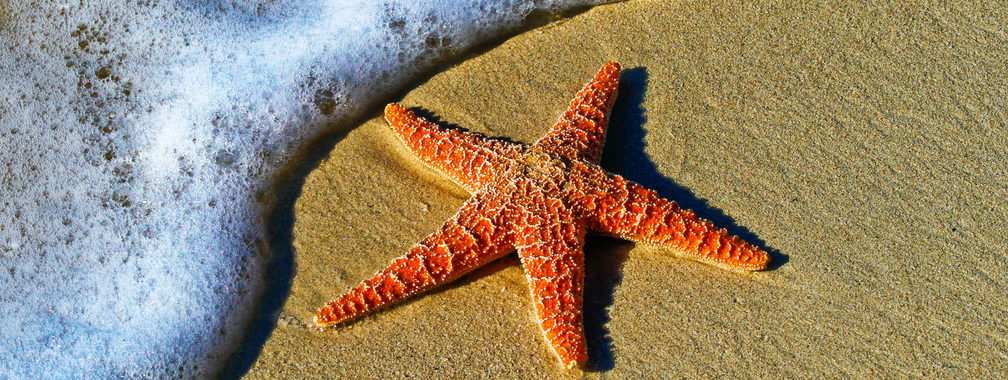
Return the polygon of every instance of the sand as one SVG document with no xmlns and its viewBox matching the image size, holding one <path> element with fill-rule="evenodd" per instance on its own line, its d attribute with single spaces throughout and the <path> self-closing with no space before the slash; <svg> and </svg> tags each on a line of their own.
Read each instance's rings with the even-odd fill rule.
<svg viewBox="0 0 1008 380">
<path fill-rule="evenodd" d="M 248 378 L 496 377 L 500 378 L 659 377 L 937 377 L 990 376 L 1008 371 L 1008 246 L 1004 237 L 1008 134 L 1008 40 L 1006 7 L 977 4 L 890 3 L 875 7 L 840 4 L 630 2 L 599 7 L 517 36 L 441 72 L 403 96 L 402 104 L 431 111 L 444 123 L 529 143 L 547 130 L 573 94 L 607 60 L 619 61 L 625 69 L 602 166 L 648 186 L 775 254 L 776 266 L 770 271 L 742 275 L 674 256 L 664 250 L 607 238 L 588 238 L 585 309 L 591 365 L 587 371 L 562 371 L 535 323 L 525 278 L 514 254 L 437 291 L 338 328 L 319 331 L 310 326 L 316 308 L 375 273 L 450 217 L 469 195 L 448 179 L 418 163 L 396 139 L 379 114 L 349 131 L 331 136 L 316 167 L 305 177 L 292 213 L 293 276 L 273 294 L 283 305 Z"/>
</svg>

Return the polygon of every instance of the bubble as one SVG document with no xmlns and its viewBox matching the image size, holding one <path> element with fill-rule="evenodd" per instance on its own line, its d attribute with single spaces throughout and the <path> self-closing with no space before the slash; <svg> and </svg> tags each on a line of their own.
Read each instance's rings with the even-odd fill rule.
<svg viewBox="0 0 1008 380">
<path fill-rule="evenodd" d="M 230 167 L 235 163 L 236 159 L 235 155 L 231 152 L 226 150 L 220 150 L 214 155 L 214 160 L 217 165 L 223 167 Z"/>
<path fill-rule="evenodd" d="M 118 203 L 121 207 L 128 207 L 132 204 L 129 199 L 129 190 L 125 188 L 121 187 L 113 191 L 111 198 L 114 202 Z"/>
<path fill-rule="evenodd" d="M 330 90 L 326 89 L 322 89 L 315 92 L 314 103 L 321 114 L 326 115 L 331 115 L 335 111 L 337 103 L 334 98 L 334 93 Z"/>
<path fill-rule="evenodd" d="M 99 79 L 104 79 L 108 78 L 111 74 L 110 68 L 107 66 L 102 66 L 102 67 L 95 71 L 95 76 Z"/>
</svg>

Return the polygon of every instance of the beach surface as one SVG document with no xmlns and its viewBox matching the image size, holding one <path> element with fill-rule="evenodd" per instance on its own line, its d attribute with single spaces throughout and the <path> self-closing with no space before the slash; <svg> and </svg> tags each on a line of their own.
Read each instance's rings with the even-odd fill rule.
<svg viewBox="0 0 1008 380">
<path fill-rule="evenodd" d="M 430 112 L 442 123 L 530 144 L 547 131 L 578 89 L 608 60 L 620 62 L 624 71 L 602 164 L 605 168 L 649 187 L 774 255 L 772 270 L 748 274 L 730 272 L 676 256 L 666 250 L 603 237 L 588 237 L 585 309 L 590 365 L 586 370 L 562 370 L 538 329 L 524 275 L 515 255 L 507 256 L 441 289 L 336 328 L 317 330 L 311 322 L 316 309 L 381 269 L 451 217 L 470 194 L 411 156 L 379 115 L 332 139 L 317 166 L 306 175 L 292 211 L 291 242 L 293 252 L 289 294 L 248 378 L 433 378 L 722 377 L 987 377 L 1008 372 L 1008 244 L 1004 238 L 1008 171 L 1008 9 L 992 4 L 889 3 L 878 6 L 771 3 L 630 1 L 596 8 L 514 37 L 434 76 L 395 101 Z"/>
</svg>

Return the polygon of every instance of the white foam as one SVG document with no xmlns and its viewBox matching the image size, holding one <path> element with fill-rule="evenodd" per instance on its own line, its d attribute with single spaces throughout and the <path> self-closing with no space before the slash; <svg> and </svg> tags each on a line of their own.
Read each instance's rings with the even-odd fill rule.
<svg viewBox="0 0 1008 380">
<path fill-rule="evenodd" d="M 353 119 L 438 61 L 514 28 L 533 10 L 554 10 L 596 2 L 587 0 L 467 1 L 310 1 L 306 2 L 258 1 L 228 5 L 213 1 L 121 0 L 86 6 L 76 1 L 52 1 L 42 6 L 7 0 L 0 7 L 0 125 L 0 313 L 0 377 L 208 377 L 217 372 L 239 342 L 253 300 L 259 293 L 262 265 L 264 196 L 274 176 L 306 142 L 326 129 Z"/>
</svg>

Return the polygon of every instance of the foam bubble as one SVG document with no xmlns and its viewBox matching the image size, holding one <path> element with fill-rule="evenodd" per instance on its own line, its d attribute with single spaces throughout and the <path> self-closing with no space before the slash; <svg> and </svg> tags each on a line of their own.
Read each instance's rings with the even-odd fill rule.
<svg viewBox="0 0 1008 380">
<path fill-rule="evenodd" d="M 585 0 L 437 1 L 372 1 L 242 2 L 138 0 L 85 5 L 58 0 L 37 7 L 13 0 L 0 5 L 0 152 L 0 305 L 0 377 L 208 377 L 216 373 L 241 338 L 252 301 L 258 294 L 264 261 L 263 218 L 272 178 L 306 142 L 327 128 L 351 120 L 442 59 L 456 56 L 471 46 L 518 27 L 530 12 L 559 10 L 594 2 Z"/>
</svg>

